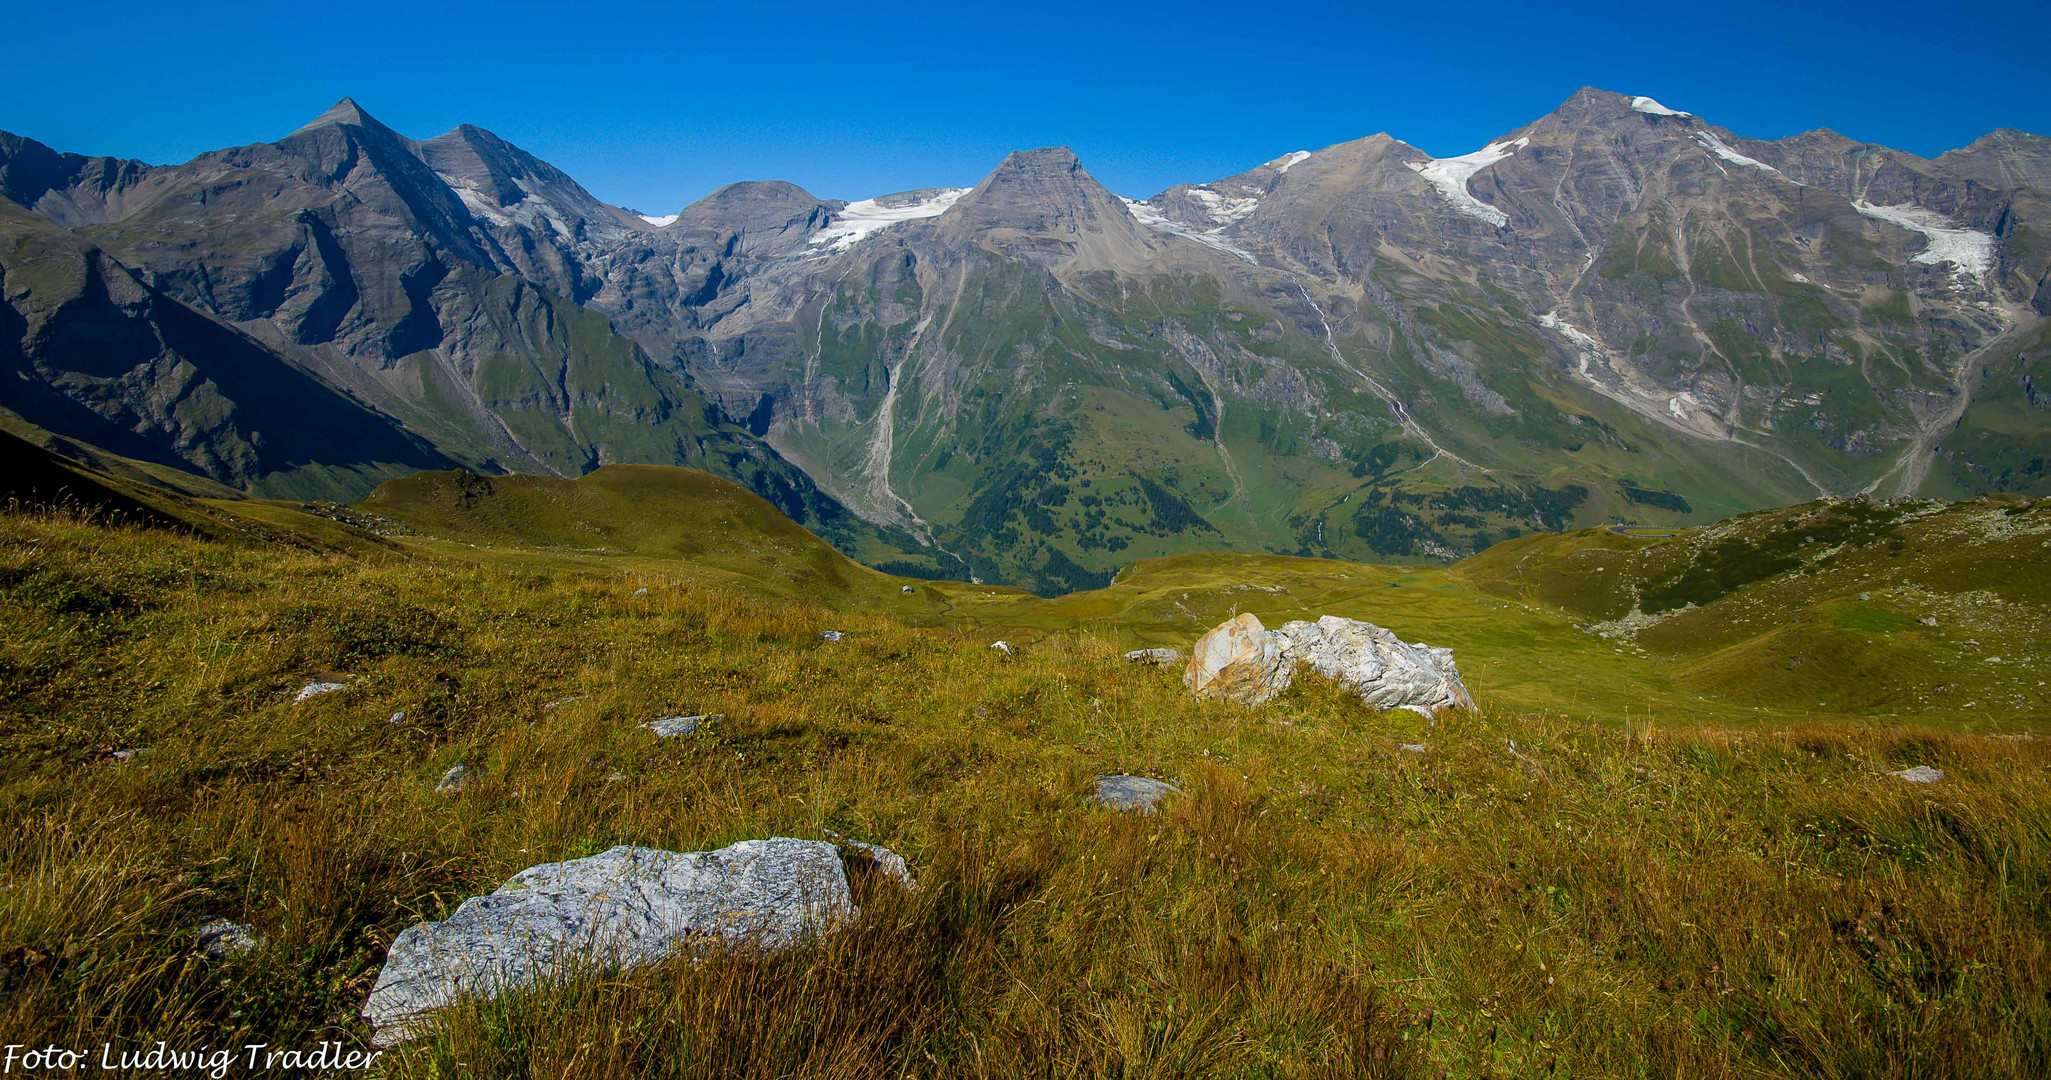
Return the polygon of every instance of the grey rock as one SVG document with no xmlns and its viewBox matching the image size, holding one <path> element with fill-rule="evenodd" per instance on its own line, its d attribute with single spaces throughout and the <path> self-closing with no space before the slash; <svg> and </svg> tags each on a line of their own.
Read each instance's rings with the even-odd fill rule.
<svg viewBox="0 0 2051 1080">
<path fill-rule="evenodd" d="M 914 586 L 906 585 L 901 588 L 901 593 L 908 596 L 915 594 Z"/>
<path fill-rule="evenodd" d="M 446 921 L 417 924 L 397 935 L 362 1013 L 375 1029 L 373 1044 L 389 1047 L 418 1034 L 426 1015 L 466 995 L 486 995 L 529 985 L 579 969 L 626 969 L 657 962 L 680 950 L 711 945 L 767 949 L 789 948 L 856 915 L 841 858 L 832 843 L 778 837 L 740 842 L 715 851 L 682 854 L 623 845 L 591 857 L 539 865 L 520 872 L 491 894 L 465 900 Z"/>
<path fill-rule="evenodd" d="M 458 763 L 446 771 L 434 788 L 436 794 L 450 794 L 459 793 L 470 785 L 475 779 L 476 771 L 466 765 Z"/>
<path fill-rule="evenodd" d="M 1923 784 L 1935 783 L 1945 778 L 1946 774 L 1942 771 L 1926 765 L 1919 765 L 1890 774 L 1903 780 L 1914 783 Z"/>
<path fill-rule="evenodd" d="M 112 751 L 111 756 L 113 760 L 123 762 L 132 760 L 147 752 L 148 748 L 131 748 Z"/>
<path fill-rule="evenodd" d="M 1400 749 L 1415 754 L 1422 754 L 1427 752 L 1427 748 L 1424 744 L 1406 743 L 1400 745 Z"/>
<path fill-rule="evenodd" d="M 1130 651 L 1124 654 L 1124 659 L 1132 662 L 1156 666 L 1172 666 L 1182 660 L 1180 651 L 1170 648 L 1143 648 Z"/>
<path fill-rule="evenodd" d="M 1145 777 L 1121 774 L 1098 776 L 1095 781 L 1094 801 L 1109 808 L 1153 813 L 1160 799 L 1170 794 L 1180 793 L 1180 789 L 1165 782 Z"/>
<path fill-rule="evenodd" d="M 1014 650 L 1012 645 L 1008 642 L 1004 640 L 999 640 L 991 643 L 990 648 L 1006 655 L 1011 655 Z"/>
<path fill-rule="evenodd" d="M 1918 620 L 1919 624 L 1929 627 L 1934 627 L 1938 626 L 1938 620 L 1933 616 L 1925 616 Z"/>
<path fill-rule="evenodd" d="M 395 711 L 388 719 L 388 724 L 397 724 L 401 722 L 406 718 L 406 711 Z"/>
<path fill-rule="evenodd" d="M 646 586 L 636 589 L 632 595 L 637 597 L 640 596 L 648 595 L 649 590 Z"/>
<path fill-rule="evenodd" d="M 337 682 L 326 682 L 314 681 L 307 684 L 298 691 L 294 698 L 294 702 L 301 702 L 316 696 L 341 690 L 345 688 L 345 684 Z"/>
<path fill-rule="evenodd" d="M 698 714 L 698 715 L 666 717 L 641 725 L 652 731 L 659 738 L 664 738 L 695 733 L 703 722 L 723 718 L 725 714 Z"/>
<path fill-rule="evenodd" d="M 262 944 L 264 938 L 252 926 L 223 919 L 217 919 L 201 924 L 196 931 L 197 944 L 202 954 L 216 960 L 252 950 Z"/>
<path fill-rule="evenodd" d="M 842 640 L 843 636 L 842 632 L 831 630 L 822 631 L 822 638 L 829 642 L 838 642 Z"/>
</svg>

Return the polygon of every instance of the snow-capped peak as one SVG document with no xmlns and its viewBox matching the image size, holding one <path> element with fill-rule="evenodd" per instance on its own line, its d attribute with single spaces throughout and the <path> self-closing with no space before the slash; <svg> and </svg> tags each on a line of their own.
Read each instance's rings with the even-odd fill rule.
<svg viewBox="0 0 2051 1080">
<path fill-rule="evenodd" d="M 811 239 L 812 246 L 826 245 L 831 252 L 845 250 L 875 232 L 903 222 L 940 216 L 971 189 L 967 188 L 939 188 L 928 190 L 913 198 L 887 195 L 852 202 L 833 215 L 831 223 Z"/>
<path fill-rule="evenodd" d="M 1666 107 L 1651 97 L 1643 96 L 1638 96 L 1631 99 L 1630 107 L 1635 110 L 1648 115 L 1663 116 L 1685 117 L 1693 114 Z"/>
<path fill-rule="evenodd" d="M 1467 181 L 1481 170 L 1511 156 L 1515 150 L 1529 145 L 1529 139 L 1521 137 L 1515 140 L 1489 144 L 1480 150 L 1466 155 L 1406 164 L 1436 188 L 1456 212 L 1488 222 L 1500 228 L 1507 225 L 1507 215 L 1472 195 L 1467 188 Z"/>
</svg>

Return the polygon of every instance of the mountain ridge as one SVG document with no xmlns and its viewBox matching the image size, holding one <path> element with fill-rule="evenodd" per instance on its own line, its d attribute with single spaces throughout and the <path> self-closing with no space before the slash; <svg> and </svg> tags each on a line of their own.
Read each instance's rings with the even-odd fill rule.
<svg viewBox="0 0 2051 1080">
<path fill-rule="evenodd" d="M 1683 521 L 1830 493 L 1959 492 L 1989 482 L 2035 491 L 2047 447 L 2035 369 L 2051 292 L 2043 139 L 1997 132 L 1932 160 L 1819 132 L 1760 142 L 1654 101 L 1587 88 L 1473 153 L 1439 160 L 1385 133 L 1276 157 L 1241 173 L 1129 200 L 1106 190 L 1067 147 L 1014 151 L 970 189 L 920 189 L 847 203 L 780 181 L 743 181 L 707 194 L 662 224 L 602 202 L 552 165 L 471 124 L 419 143 L 391 131 L 347 98 L 281 141 L 211 152 L 175 167 L 69 156 L 0 135 L 0 192 L 112 253 L 160 292 L 234 328 L 470 468 L 579 474 L 606 462 L 711 463 L 782 490 L 810 526 L 841 514 L 925 565 L 1057 591 L 1098 582 L 1129 558 L 1209 547 L 1365 558 L 1446 558 L 1519 531 L 1612 519 Z"/>
</svg>

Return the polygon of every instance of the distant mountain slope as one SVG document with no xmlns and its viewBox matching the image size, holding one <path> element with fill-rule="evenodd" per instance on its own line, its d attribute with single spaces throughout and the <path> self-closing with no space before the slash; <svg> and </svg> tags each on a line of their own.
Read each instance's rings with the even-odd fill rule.
<svg viewBox="0 0 2051 1080">
<path fill-rule="evenodd" d="M 1063 147 L 1014 152 L 971 189 L 927 188 L 843 203 L 776 180 L 734 183 L 660 220 L 605 205 L 549 164 L 474 126 L 415 143 L 346 100 L 288 137 L 164 166 L 59 154 L 16 136 L 0 137 L 0 194 L 58 225 L 33 243 L 99 249 L 156 294 L 241 333 L 279 368 L 315 384 L 410 441 L 424 461 L 342 439 L 319 468 L 235 449 L 254 435 L 183 437 L 167 422 L 118 420 L 121 453 L 184 464 L 253 490 L 360 495 L 379 477 L 422 467 L 578 475 L 608 463 L 687 464 L 734 477 L 867 560 L 1061 591 L 1095 586 L 1132 559 L 1208 548 L 1378 559 L 1450 559 L 1516 535 L 1618 520 L 1681 524 L 1828 494 L 2051 490 L 2037 459 L 2051 423 L 2033 366 L 2051 303 L 2046 140 L 2006 130 L 1931 160 L 1820 131 L 1765 143 L 1654 101 L 1590 88 L 1475 152 L 1439 160 L 1386 134 L 1279 156 L 1246 172 L 1132 201 L 1109 192 Z M 102 388 L 46 353 L 42 397 L 10 390 L 4 406 L 55 431 Z"/>
</svg>

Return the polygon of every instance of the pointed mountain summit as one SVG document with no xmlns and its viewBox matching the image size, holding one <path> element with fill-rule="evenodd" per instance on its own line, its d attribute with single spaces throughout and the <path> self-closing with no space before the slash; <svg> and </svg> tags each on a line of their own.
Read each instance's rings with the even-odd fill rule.
<svg viewBox="0 0 2051 1080">
<path fill-rule="evenodd" d="M 341 126 L 354 126 L 390 131 L 368 114 L 353 98 L 345 96 L 325 111 L 293 132 L 296 135 L 326 127 Z"/>
<path fill-rule="evenodd" d="M 1131 268 L 1160 253 L 1163 242 L 1139 223 L 1121 201 L 1084 169 L 1076 155 L 1065 146 L 1014 152 L 938 219 L 949 236 L 972 241 L 997 254 L 1048 264 L 1077 264 L 1091 268 Z"/>
</svg>

